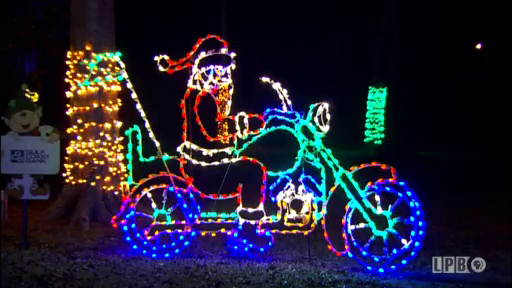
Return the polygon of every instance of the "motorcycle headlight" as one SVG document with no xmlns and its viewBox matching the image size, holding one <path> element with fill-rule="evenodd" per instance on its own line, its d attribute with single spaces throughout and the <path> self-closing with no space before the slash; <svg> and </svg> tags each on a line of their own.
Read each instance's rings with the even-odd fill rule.
<svg viewBox="0 0 512 288">
<path fill-rule="evenodd" d="M 330 118 L 329 107 L 328 103 L 323 102 L 318 104 L 316 113 L 314 117 L 315 124 L 318 129 L 323 133 L 327 133 L 330 127 L 329 125 L 330 121 Z"/>
</svg>

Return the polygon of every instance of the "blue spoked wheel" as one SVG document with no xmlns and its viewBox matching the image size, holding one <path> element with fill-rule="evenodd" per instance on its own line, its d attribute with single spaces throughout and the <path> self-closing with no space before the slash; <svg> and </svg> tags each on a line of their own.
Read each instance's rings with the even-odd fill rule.
<svg viewBox="0 0 512 288">
<path fill-rule="evenodd" d="M 259 230 L 256 224 L 251 224 L 246 222 L 238 226 L 238 229 L 233 229 L 227 240 L 227 249 L 231 254 L 240 255 L 245 256 L 243 255 L 259 254 L 267 252 L 272 246 L 273 248 L 274 239 L 273 235 L 268 231 Z"/>
<path fill-rule="evenodd" d="M 124 218 L 120 223 L 120 227 L 124 232 L 126 241 L 129 242 L 134 251 L 154 258 L 171 257 L 181 253 L 191 242 L 196 233 L 191 228 L 198 217 L 200 212 L 199 207 L 196 203 L 191 188 L 180 188 L 171 184 L 178 181 L 172 181 L 169 175 L 157 175 L 146 180 L 136 187 L 130 198 L 130 202 L 125 209 Z"/>
<path fill-rule="evenodd" d="M 344 220 L 344 231 L 347 236 L 348 251 L 346 252 L 349 256 L 357 259 L 368 270 L 382 273 L 397 270 L 409 264 L 417 255 L 422 246 L 425 235 L 426 223 L 423 208 L 415 193 L 410 190 L 404 182 L 387 180 L 368 186 L 365 197 L 371 204 L 380 218 L 379 223 L 375 222 L 376 227 L 382 232 L 378 233 L 374 231 L 363 217 L 361 212 L 349 203 Z"/>
</svg>

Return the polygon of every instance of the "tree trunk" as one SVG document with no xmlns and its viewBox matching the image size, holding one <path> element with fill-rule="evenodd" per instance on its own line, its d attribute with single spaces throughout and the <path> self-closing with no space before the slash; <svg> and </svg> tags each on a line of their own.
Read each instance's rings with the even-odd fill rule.
<svg viewBox="0 0 512 288">
<path fill-rule="evenodd" d="M 120 206 L 120 199 L 114 195 L 117 190 L 122 179 L 111 173 L 111 167 L 116 165 L 107 157 L 104 151 L 87 154 L 68 152 L 66 159 L 66 183 L 59 197 L 46 213 L 47 219 L 67 217 L 71 215 L 71 225 L 75 225 L 83 229 L 88 230 L 92 221 L 103 223 L 109 223 L 112 216 Z M 71 51 L 84 51 L 88 45 L 94 53 L 115 52 L 114 0 L 70 0 L 70 41 Z M 111 111 L 100 106 L 83 112 L 77 112 L 69 114 L 71 118 L 71 126 L 81 127 L 86 123 L 95 123 L 93 127 L 87 126 L 79 132 L 70 132 L 71 140 L 67 150 L 81 144 L 93 142 L 113 144 L 104 139 L 106 134 L 116 140 L 119 135 L 119 130 L 115 124 L 118 119 L 117 110 Z M 93 103 L 107 104 L 111 101 L 117 103 L 117 93 L 101 89 L 97 91 L 84 93 L 70 97 L 70 107 L 93 107 Z M 106 160 L 102 163 L 90 163 L 96 161 L 92 158 Z M 90 148 L 85 147 L 81 150 L 92 151 L 96 147 Z M 104 145 L 106 151 L 112 147 Z M 77 162 L 82 167 L 74 167 Z M 105 127 L 109 127 L 108 132 Z"/>
</svg>

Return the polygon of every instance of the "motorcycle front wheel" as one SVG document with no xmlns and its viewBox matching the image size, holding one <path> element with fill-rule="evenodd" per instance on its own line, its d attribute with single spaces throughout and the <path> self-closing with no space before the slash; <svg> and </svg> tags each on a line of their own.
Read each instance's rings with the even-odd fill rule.
<svg viewBox="0 0 512 288">
<path fill-rule="evenodd" d="M 347 206 L 347 210 L 343 221 L 343 230 L 346 237 L 346 254 L 356 259 L 370 271 L 377 271 L 381 273 L 396 270 L 407 266 L 417 255 L 422 246 L 425 236 L 426 222 L 422 204 L 414 192 L 409 189 L 404 181 L 386 180 L 368 186 L 365 192 L 365 198 L 374 207 L 378 214 L 384 215 L 387 220 L 386 227 L 383 233 L 376 235 L 368 222 L 364 218 L 360 210 L 351 201 Z"/>
</svg>

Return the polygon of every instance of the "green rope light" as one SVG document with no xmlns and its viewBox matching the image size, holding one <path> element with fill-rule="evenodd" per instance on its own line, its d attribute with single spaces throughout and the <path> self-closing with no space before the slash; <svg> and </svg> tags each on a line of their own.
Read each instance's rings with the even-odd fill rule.
<svg viewBox="0 0 512 288">
<path fill-rule="evenodd" d="M 382 144 L 382 142 L 385 137 L 385 111 L 387 92 L 387 87 L 381 88 L 377 88 L 370 86 L 368 95 L 365 128 L 365 134 L 364 143 Z"/>
</svg>

